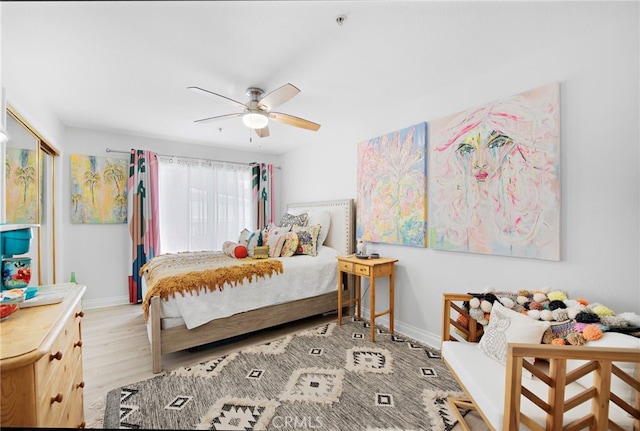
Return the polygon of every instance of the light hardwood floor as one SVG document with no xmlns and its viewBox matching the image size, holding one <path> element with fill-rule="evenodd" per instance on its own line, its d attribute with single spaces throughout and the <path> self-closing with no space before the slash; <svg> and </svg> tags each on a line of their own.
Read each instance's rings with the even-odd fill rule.
<svg viewBox="0 0 640 431">
<path fill-rule="evenodd" d="M 103 413 L 103 399 L 110 390 L 132 383 L 159 375 L 152 372 L 150 345 L 145 324 L 140 305 L 123 305 L 111 307 L 84 310 L 85 314 L 82 323 L 84 380 L 85 380 L 84 399 L 85 422 L 90 426 L 96 426 L 96 421 Z M 238 340 L 234 342 L 196 350 L 171 353 L 163 356 L 163 370 L 165 371 L 202 362 L 242 348 L 258 342 L 266 342 L 283 336 L 288 333 L 304 329 L 336 319 L 335 314 L 306 319 L 286 326 L 264 331 Z"/>
</svg>

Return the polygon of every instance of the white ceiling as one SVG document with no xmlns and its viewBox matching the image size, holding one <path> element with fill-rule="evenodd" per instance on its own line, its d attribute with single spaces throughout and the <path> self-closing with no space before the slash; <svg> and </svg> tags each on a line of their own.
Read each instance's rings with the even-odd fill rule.
<svg viewBox="0 0 640 431">
<path fill-rule="evenodd" d="M 12 92 L 35 95 L 56 114 L 63 125 L 195 143 L 254 150 L 259 143 L 262 151 L 276 155 L 304 145 L 338 138 L 342 132 L 359 130 L 368 139 L 367 126 L 391 118 L 399 105 L 421 107 L 427 95 L 501 66 L 502 62 L 554 44 L 563 33 L 567 17 L 578 9 L 551 2 L 322 1 L 156 1 L 76 2 L 2 2 L 2 81 L 10 104 Z M 302 92 L 276 110 L 321 123 L 318 133 L 271 122 L 271 137 L 259 138 L 243 126 L 240 118 L 205 124 L 193 123 L 197 119 L 239 111 L 232 104 L 185 90 L 189 86 L 198 86 L 245 103 L 247 87 L 257 86 L 268 92 L 290 81 Z M 348 18 L 342 26 L 335 19 L 342 14 Z M 413 124 L 399 118 L 397 128 Z"/>
</svg>

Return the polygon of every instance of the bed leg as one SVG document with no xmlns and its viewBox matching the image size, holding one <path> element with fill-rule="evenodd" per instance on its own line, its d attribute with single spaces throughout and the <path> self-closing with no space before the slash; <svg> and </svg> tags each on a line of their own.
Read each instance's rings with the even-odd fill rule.
<svg viewBox="0 0 640 431">
<path fill-rule="evenodd" d="M 160 306 L 160 302 L 161 298 L 157 296 L 153 296 L 151 299 L 150 309 L 151 335 L 151 345 L 152 363 L 153 373 L 155 374 L 161 372 L 162 368 L 161 357 L 161 345 Z"/>
</svg>

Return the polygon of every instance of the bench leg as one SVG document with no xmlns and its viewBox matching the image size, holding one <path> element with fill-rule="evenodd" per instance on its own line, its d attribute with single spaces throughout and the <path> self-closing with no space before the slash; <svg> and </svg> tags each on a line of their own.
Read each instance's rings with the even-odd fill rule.
<svg viewBox="0 0 640 431">
<path fill-rule="evenodd" d="M 460 412 L 460 409 L 469 410 L 476 410 L 475 405 L 469 400 L 464 398 L 448 397 L 447 400 L 449 406 L 452 412 L 455 414 L 459 424 L 463 429 L 465 431 L 471 431 L 471 429 Z"/>
</svg>

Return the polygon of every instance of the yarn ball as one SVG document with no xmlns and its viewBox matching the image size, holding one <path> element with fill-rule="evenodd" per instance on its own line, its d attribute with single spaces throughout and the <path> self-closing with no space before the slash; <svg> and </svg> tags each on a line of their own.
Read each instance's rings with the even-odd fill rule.
<svg viewBox="0 0 640 431">
<path fill-rule="evenodd" d="M 531 293 L 527 290 L 520 290 L 517 292 L 517 296 L 522 296 L 527 298 L 531 296 Z"/>
<path fill-rule="evenodd" d="M 582 332 L 583 337 L 588 341 L 601 339 L 603 335 L 603 331 L 598 327 L 594 325 L 586 325 Z"/>
<path fill-rule="evenodd" d="M 555 337 L 552 330 L 549 328 L 543 333 L 542 342 L 544 344 L 552 344 L 552 342 L 555 338 Z"/>
<path fill-rule="evenodd" d="M 511 299 L 507 297 L 503 297 L 499 299 L 499 300 L 504 307 L 509 309 L 513 309 L 515 305 L 515 302 Z"/>
<path fill-rule="evenodd" d="M 470 307 L 474 309 L 475 309 L 479 308 L 480 304 L 480 299 L 476 298 L 478 297 L 473 297 L 469 302 Z"/>
<path fill-rule="evenodd" d="M 548 310 L 545 309 L 545 310 L 540 311 L 540 317 L 542 320 L 549 321 L 553 320 L 553 316 L 552 311 Z"/>
<path fill-rule="evenodd" d="M 468 329 L 469 325 L 469 320 L 466 314 L 459 314 L 456 320 L 461 326 Z"/>
<path fill-rule="evenodd" d="M 615 328 L 623 328 L 628 327 L 630 326 L 628 321 L 624 319 L 619 316 L 614 315 L 612 316 L 601 316 L 601 323 L 610 327 Z"/>
<path fill-rule="evenodd" d="M 581 305 L 577 305 L 579 306 L 569 308 L 566 310 L 568 315 L 569 319 L 575 319 L 578 314 L 583 311 L 584 311 L 585 307 Z"/>
<path fill-rule="evenodd" d="M 490 312 L 492 308 L 492 304 L 490 301 L 486 300 L 482 300 L 480 303 L 480 309 L 486 313 L 488 313 Z"/>
<path fill-rule="evenodd" d="M 552 340 L 551 344 L 554 345 L 565 345 L 565 340 L 561 338 L 556 338 Z"/>
<path fill-rule="evenodd" d="M 540 317 L 540 311 L 538 310 L 529 310 L 527 313 L 527 315 L 531 318 L 535 320 L 538 320 Z"/>
<path fill-rule="evenodd" d="M 538 293 L 534 293 L 533 298 L 534 301 L 537 302 L 543 302 L 547 300 L 547 296 L 545 293 L 539 292 Z"/>
<path fill-rule="evenodd" d="M 559 322 L 564 321 L 569 319 L 569 316 L 567 310 L 563 309 L 553 309 L 552 312 L 553 320 L 557 321 Z"/>
<path fill-rule="evenodd" d="M 578 333 L 579 332 L 575 332 L 567 335 L 566 339 L 569 344 L 575 346 L 580 346 L 585 344 L 586 342 L 582 334 Z"/>
<path fill-rule="evenodd" d="M 541 310 L 544 308 L 541 303 L 536 301 L 533 301 L 529 303 L 529 310 Z"/>
<path fill-rule="evenodd" d="M 563 301 L 567 299 L 567 296 L 565 292 L 559 291 L 553 291 L 555 292 L 551 292 L 547 295 L 550 301 Z"/>
<path fill-rule="evenodd" d="M 496 301 L 498 300 L 497 296 L 492 293 L 487 293 L 483 295 L 483 300 L 489 301 L 492 304 Z"/>
<path fill-rule="evenodd" d="M 469 315 L 473 318 L 478 321 L 482 320 L 484 317 L 484 312 L 478 308 L 473 308 L 469 311 Z"/>
<path fill-rule="evenodd" d="M 601 317 L 604 316 L 611 316 L 615 314 L 614 311 L 603 305 L 594 306 L 591 310 L 596 314 Z"/>
<path fill-rule="evenodd" d="M 581 311 L 575 316 L 575 320 L 580 323 L 595 323 L 600 321 L 600 319 L 598 315 L 594 313 L 587 311 Z"/>
<path fill-rule="evenodd" d="M 517 303 L 521 305 L 523 305 L 529 302 L 529 297 L 527 296 L 522 295 L 518 295 L 516 299 Z"/>
<path fill-rule="evenodd" d="M 577 298 L 576 301 L 580 304 L 586 306 L 590 305 L 589 304 L 589 301 L 585 299 L 581 298 Z"/>
<path fill-rule="evenodd" d="M 550 310 L 561 309 L 566 309 L 567 307 L 567 305 L 562 301 L 564 300 L 554 299 L 549 302 L 548 306 Z"/>
</svg>

